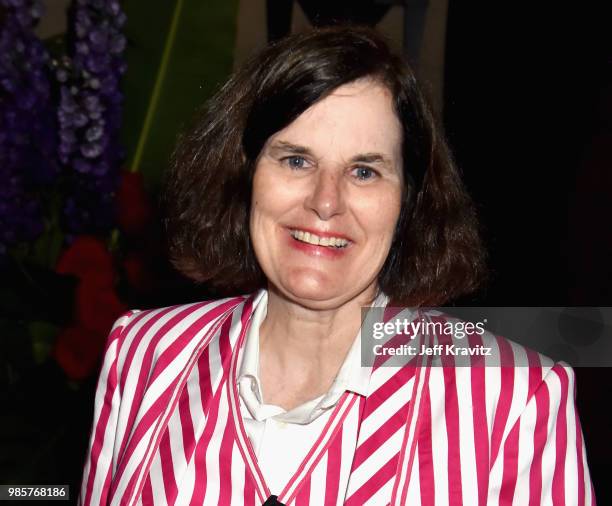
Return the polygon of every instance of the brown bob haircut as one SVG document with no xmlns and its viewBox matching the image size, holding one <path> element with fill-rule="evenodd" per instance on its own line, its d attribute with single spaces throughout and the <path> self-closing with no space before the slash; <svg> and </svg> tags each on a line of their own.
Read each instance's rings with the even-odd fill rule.
<svg viewBox="0 0 612 506">
<path fill-rule="evenodd" d="M 409 65 L 391 52 L 385 40 L 371 28 L 343 26 L 316 30 L 287 37 L 269 46 L 249 61 L 207 102 L 191 129 L 181 135 L 165 180 L 162 201 L 166 216 L 164 221 L 171 261 L 178 270 L 196 282 L 205 282 L 220 294 L 230 295 L 250 292 L 268 284 L 252 249 L 249 233 L 249 219 L 253 175 L 259 154 L 268 138 L 291 123 L 304 111 L 342 85 L 360 79 L 369 78 L 387 87 L 393 97 L 395 111 L 403 127 L 404 189 L 400 214 L 389 254 L 379 274 L 379 287 L 390 297 L 393 304 L 410 306 L 439 305 L 476 289 L 484 278 L 484 255 L 473 205 L 464 188 L 444 137 Z"/>
</svg>

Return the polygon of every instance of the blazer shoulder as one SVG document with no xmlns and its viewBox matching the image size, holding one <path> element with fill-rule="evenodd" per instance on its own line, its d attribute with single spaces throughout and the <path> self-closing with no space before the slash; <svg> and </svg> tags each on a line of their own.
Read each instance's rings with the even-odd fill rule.
<svg viewBox="0 0 612 506">
<path fill-rule="evenodd" d="M 545 375 L 555 364 L 555 360 L 544 354 L 530 347 L 503 336 L 485 330 L 482 336 L 483 344 L 492 348 L 492 354 L 501 366 L 512 366 L 529 371 L 529 368 L 540 368 Z"/>
<path fill-rule="evenodd" d="M 537 351 L 525 345 L 518 343 L 511 339 L 488 332 L 483 335 L 483 342 L 493 350 L 494 362 L 501 366 L 502 372 L 506 369 L 505 375 L 509 376 L 508 369 L 512 366 L 512 381 L 500 381 L 501 388 L 512 389 L 513 393 L 522 392 L 525 404 L 531 400 L 539 388 L 553 377 L 560 373 L 572 378 L 574 373 L 570 365 L 562 361 L 557 361 L 545 354 Z"/>
<path fill-rule="evenodd" d="M 447 328 L 457 332 L 435 336 L 438 343 L 448 343 L 469 350 L 485 350 L 485 354 L 446 356 L 445 367 L 432 367 L 431 374 L 436 379 L 430 387 L 438 403 L 445 403 L 451 395 L 466 410 L 478 410 L 487 427 L 479 436 L 500 443 L 521 417 L 528 417 L 542 409 L 544 402 L 549 403 L 551 416 L 564 402 L 573 403 L 575 392 L 575 374 L 571 366 L 565 362 L 556 360 L 525 345 L 486 330 L 470 331 L 468 335 L 463 335 L 464 329 L 460 324 L 462 320 L 433 310 L 430 314 L 432 322 L 450 323 L 447 327 L 439 326 L 435 330 Z"/>
<path fill-rule="evenodd" d="M 140 360 L 151 358 L 155 362 L 158 357 L 167 350 L 190 347 L 227 315 L 245 304 L 249 297 L 247 294 L 219 299 L 214 299 L 143 310 L 135 309 L 128 311 L 116 320 L 111 333 L 112 340 L 117 340 L 117 356 L 119 369 L 130 367 L 136 358 Z"/>
<path fill-rule="evenodd" d="M 472 385 L 472 388 L 486 392 L 487 399 L 494 403 L 510 394 L 511 398 L 523 396 L 524 401 L 530 399 L 549 374 L 553 374 L 563 368 L 570 377 L 573 373 L 570 366 L 563 362 L 558 362 L 546 355 L 530 347 L 488 330 L 483 325 L 467 327 L 466 321 L 436 310 L 429 310 L 428 314 L 433 322 L 442 322 L 444 326 L 437 326 L 436 330 L 448 333 L 436 336 L 437 341 L 452 345 L 452 348 L 445 348 L 447 364 L 452 364 L 459 381 L 464 381 Z M 482 369 L 482 374 L 472 374 L 471 369 Z"/>
<path fill-rule="evenodd" d="M 485 330 L 481 337 L 482 346 L 491 350 L 491 354 L 487 359 L 491 361 L 485 367 L 485 373 L 482 377 L 484 381 L 483 388 L 487 402 L 491 404 L 494 412 L 500 411 L 506 414 L 508 423 L 514 423 L 542 391 L 558 391 L 559 396 L 564 395 L 572 395 L 575 382 L 575 374 L 572 367 L 564 361 L 557 361 L 545 354 L 537 351 L 530 347 L 503 336 Z"/>
<path fill-rule="evenodd" d="M 503 336 L 487 330 L 484 322 L 469 322 L 437 310 L 428 310 L 427 313 L 433 322 L 441 324 L 434 329 L 439 332 L 436 338 L 438 342 L 455 345 L 454 349 L 448 348 L 449 353 L 454 350 L 455 363 L 460 366 L 475 365 L 511 367 L 527 369 L 532 368 L 541 368 L 545 374 L 554 366 L 555 360 L 525 345 Z M 459 357 L 465 357 L 462 361 Z"/>
</svg>

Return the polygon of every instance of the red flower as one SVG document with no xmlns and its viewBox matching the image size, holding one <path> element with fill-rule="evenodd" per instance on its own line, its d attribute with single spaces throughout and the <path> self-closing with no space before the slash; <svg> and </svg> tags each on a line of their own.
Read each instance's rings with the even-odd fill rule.
<svg viewBox="0 0 612 506">
<path fill-rule="evenodd" d="M 61 332 L 56 341 L 53 355 L 68 377 L 73 380 L 82 380 L 90 376 L 95 369 L 105 344 L 106 334 L 100 334 L 86 329 L 82 327 L 68 327 Z"/>
<path fill-rule="evenodd" d="M 56 271 L 61 274 L 70 274 L 95 285 L 99 287 L 112 287 L 114 283 L 115 271 L 112 257 L 103 241 L 93 236 L 80 236 L 64 251 L 60 257 L 56 267 Z"/>
<path fill-rule="evenodd" d="M 122 264 L 125 275 L 131 288 L 135 289 L 138 293 L 147 293 L 153 290 L 154 282 L 149 269 L 142 255 L 136 252 L 130 252 L 125 257 Z"/>
<path fill-rule="evenodd" d="M 116 276 L 113 259 L 102 240 L 89 236 L 83 236 L 76 239 L 70 247 L 62 253 L 56 269 L 58 273 L 75 275 L 79 280 L 76 292 L 75 311 L 75 322 L 61 332 L 56 342 L 53 355 L 70 379 L 77 380 L 84 379 L 94 372 L 105 343 L 106 337 L 114 322 L 127 308 L 120 300 L 115 292 L 114 285 Z"/>
<path fill-rule="evenodd" d="M 102 289 L 92 283 L 82 280 L 77 288 L 76 307 L 76 322 L 85 329 L 106 335 L 108 333 L 116 319 L 128 309 L 120 300 L 114 290 L 110 289 Z"/>
<path fill-rule="evenodd" d="M 141 173 L 136 173 L 123 170 L 120 184 L 117 193 L 116 203 L 117 221 L 121 230 L 128 234 L 138 234 L 144 231 L 147 226 L 152 220 L 153 213 L 149 198 L 144 187 L 143 180 Z"/>
</svg>

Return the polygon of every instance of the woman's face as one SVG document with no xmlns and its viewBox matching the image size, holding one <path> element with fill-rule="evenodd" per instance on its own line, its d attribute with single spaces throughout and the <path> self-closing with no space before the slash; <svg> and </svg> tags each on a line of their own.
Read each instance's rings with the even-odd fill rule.
<svg viewBox="0 0 612 506">
<path fill-rule="evenodd" d="M 393 110 L 391 95 L 387 88 L 371 80 L 360 80 L 342 86 L 307 110 L 288 126 L 270 137 L 263 148 L 255 168 L 250 219 L 250 235 L 257 259 L 269 282 L 288 298 L 305 306 L 320 309 L 337 307 L 355 298 L 374 295 L 378 275 L 388 255 L 400 209 L 403 182 L 401 149 L 402 141 L 401 125 Z"/>
</svg>

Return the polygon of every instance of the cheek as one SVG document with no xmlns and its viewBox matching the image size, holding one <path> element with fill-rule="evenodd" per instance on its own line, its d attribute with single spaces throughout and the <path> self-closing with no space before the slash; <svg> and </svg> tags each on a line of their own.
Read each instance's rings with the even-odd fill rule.
<svg viewBox="0 0 612 506">
<path fill-rule="evenodd" d="M 261 222 L 262 216 L 265 212 L 265 208 L 262 208 L 262 203 L 266 203 L 265 190 L 256 171 L 254 178 L 252 192 L 251 205 L 249 219 L 249 224 L 251 240 L 255 245 L 258 245 L 260 241 L 261 231 Z"/>
<path fill-rule="evenodd" d="M 373 234 L 388 243 L 391 241 L 399 216 L 401 204 L 401 193 L 394 188 L 390 188 L 368 203 L 363 206 L 361 211 L 361 215 L 368 230 Z"/>
<path fill-rule="evenodd" d="M 304 186 L 284 177 L 275 170 L 263 165 L 255 175 L 253 183 L 253 188 L 251 204 L 251 213 L 263 217 L 278 218 L 301 204 L 304 198 Z"/>
<path fill-rule="evenodd" d="M 255 173 L 253 183 L 251 206 L 251 225 L 256 224 L 262 217 L 264 215 L 270 212 L 269 204 L 274 201 L 274 196 L 270 194 L 273 192 L 273 185 L 267 183 L 267 178 L 265 176 L 265 171 L 260 168 Z"/>
<path fill-rule="evenodd" d="M 253 240 L 263 240 L 272 232 L 271 230 L 280 222 L 287 211 L 291 206 L 291 196 L 287 194 L 287 185 L 275 178 L 266 167 L 261 167 L 259 173 L 256 172 L 253 183 L 253 187 L 250 214 L 250 229 Z"/>
</svg>

